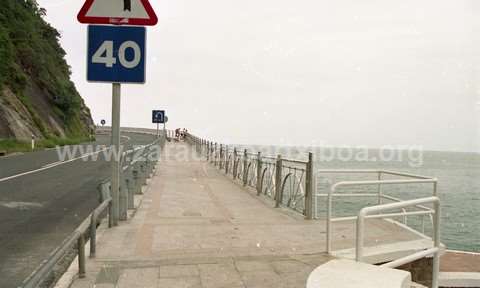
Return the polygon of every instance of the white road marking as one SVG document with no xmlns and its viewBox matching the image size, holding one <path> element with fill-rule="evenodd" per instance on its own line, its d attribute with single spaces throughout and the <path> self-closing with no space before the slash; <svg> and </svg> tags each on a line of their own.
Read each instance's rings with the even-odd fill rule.
<svg viewBox="0 0 480 288">
<path fill-rule="evenodd" d="M 38 208 L 43 206 L 44 205 L 40 203 L 30 202 L 2 202 L 4 201 L 0 202 L 0 206 L 2 206 L 13 209 L 20 208 L 20 209 L 24 209 L 32 207 L 34 208 Z"/>
<path fill-rule="evenodd" d="M 105 146 L 106 148 L 100 150 L 92 153 L 86 154 L 83 155 L 78 157 L 63 161 L 59 161 L 48 164 L 45 165 L 40 168 L 10 176 L 2 178 L 0 178 L 0 182 L 4 182 L 12 179 L 31 174 L 43 171 L 54 167 L 72 162 L 81 159 L 97 154 L 101 153 L 110 148 Z M 127 138 L 126 142 L 122 142 L 121 144 L 123 144 L 127 142 L 132 138 L 128 136 L 122 136 L 120 137 Z M 147 146 L 149 145 L 144 145 L 143 148 Z M 133 149 L 134 152 L 138 149 Z M 131 163 L 131 164 L 135 163 L 135 161 Z"/>
<path fill-rule="evenodd" d="M 46 170 L 54 167 L 72 162 L 81 159 L 100 153 L 108 149 L 106 148 L 92 153 L 85 154 L 79 157 L 74 158 L 64 161 L 60 161 L 49 164 L 42 167 L 43 168 L 36 169 L 18 174 L 3 178 L 0 179 L 0 182 L 8 181 L 9 180 L 23 176 Z"/>
<path fill-rule="evenodd" d="M 46 168 L 57 165 L 63 161 L 56 161 L 58 162 L 53 162 L 45 165 L 43 166 L 42 167 L 42 168 Z"/>
</svg>

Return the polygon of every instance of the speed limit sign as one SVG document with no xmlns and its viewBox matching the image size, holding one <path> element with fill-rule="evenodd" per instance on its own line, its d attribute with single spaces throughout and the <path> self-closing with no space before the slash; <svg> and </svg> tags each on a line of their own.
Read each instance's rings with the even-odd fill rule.
<svg viewBox="0 0 480 288">
<path fill-rule="evenodd" d="M 87 80 L 94 82 L 125 83 L 145 83 L 145 45 L 146 31 L 145 27 L 104 26 L 94 25 L 88 26 L 88 55 Z"/>
</svg>

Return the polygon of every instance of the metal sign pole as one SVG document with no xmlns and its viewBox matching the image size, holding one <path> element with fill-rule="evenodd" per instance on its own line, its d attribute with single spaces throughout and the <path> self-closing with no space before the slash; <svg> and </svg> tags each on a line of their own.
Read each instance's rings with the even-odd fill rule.
<svg viewBox="0 0 480 288">
<path fill-rule="evenodd" d="M 158 139 L 159 135 L 159 123 L 157 123 L 157 133 L 156 134 Z"/>
<path fill-rule="evenodd" d="M 113 83 L 112 86 L 112 137 L 111 141 L 113 152 L 113 159 L 111 159 L 112 167 L 111 190 L 113 217 L 112 222 L 114 226 L 118 225 L 119 213 L 119 205 L 120 163 L 120 118 L 121 96 L 121 83 Z"/>
</svg>

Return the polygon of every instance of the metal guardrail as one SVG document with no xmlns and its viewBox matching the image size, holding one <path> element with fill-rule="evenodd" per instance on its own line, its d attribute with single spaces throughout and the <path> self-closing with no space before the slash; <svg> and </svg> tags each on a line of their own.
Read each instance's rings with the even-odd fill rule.
<svg viewBox="0 0 480 288">
<path fill-rule="evenodd" d="M 86 266 L 85 246 L 87 231 L 90 239 L 90 257 L 94 258 L 96 254 L 96 231 L 103 214 L 108 210 L 108 228 L 114 227 L 111 191 L 111 187 L 110 182 L 105 182 L 99 185 L 99 190 L 101 198 L 101 204 L 96 208 L 89 215 L 39 266 L 36 270 L 29 275 L 22 283 L 22 287 L 27 288 L 35 288 L 42 284 L 52 272 L 56 264 L 67 255 L 66 254 L 76 243 L 78 256 L 79 274 L 79 278 L 85 278 Z M 120 220 L 127 220 L 127 215 L 128 209 L 134 209 L 134 194 L 142 194 L 142 185 L 146 185 L 146 180 L 153 172 L 158 158 L 154 158 L 149 148 L 158 145 L 162 148 L 166 140 L 162 137 L 148 145 L 140 146 L 122 153 L 121 164 L 130 155 L 136 153 L 138 157 L 134 159 L 126 166 L 122 170 L 123 181 L 121 181 L 120 190 Z M 150 132 L 141 132 L 139 133 L 154 134 Z"/>
<path fill-rule="evenodd" d="M 200 154 L 205 156 L 207 161 L 211 163 L 234 180 L 257 190 L 257 195 L 263 195 L 272 199 L 275 203 L 275 207 L 287 207 L 304 215 L 306 219 L 313 219 L 314 173 L 314 166 L 313 153 L 308 153 L 308 161 L 283 158 L 281 154 L 276 157 L 264 155 L 260 152 L 253 153 L 245 149 L 241 150 L 238 148 L 205 140 L 188 133 L 187 140 L 196 150 Z"/>
<path fill-rule="evenodd" d="M 440 201 L 438 197 L 429 197 L 394 203 L 385 204 L 362 208 L 358 215 L 356 226 L 356 261 L 361 262 L 363 259 L 365 220 L 371 216 L 372 216 L 391 217 L 397 213 L 377 214 L 380 212 L 389 211 L 402 208 L 423 206 L 423 204 L 434 203 L 434 222 L 433 247 L 395 260 L 381 265 L 382 267 L 395 268 L 400 266 L 420 259 L 429 256 L 433 255 L 432 280 L 432 288 L 438 288 L 438 279 L 440 263 L 440 253 L 441 249 L 440 238 Z"/>
</svg>

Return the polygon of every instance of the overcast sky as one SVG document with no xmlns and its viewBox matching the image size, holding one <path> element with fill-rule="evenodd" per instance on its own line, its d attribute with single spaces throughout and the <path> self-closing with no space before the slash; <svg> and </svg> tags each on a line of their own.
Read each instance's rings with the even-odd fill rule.
<svg viewBox="0 0 480 288">
<path fill-rule="evenodd" d="M 480 8 L 476 1 L 452 0 L 299 0 L 151 0 L 159 18 L 158 26 L 148 28 L 147 81 L 146 85 L 122 85 L 122 126 L 154 127 L 151 123 L 151 109 L 166 109 L 170 119 L 169 127 L 185 127 L 196 134 L 229 143 L 301 145 L 364 145 L 374 147 L 385 145 L 420 145 L 430 150 L 480 151 L 480 79 L 478 69 L 480 62 L 480 44 L 474 36 L 479 34 Z M 103 119 L 110 123 L 111 85 L 86 83 L 86 25 L 77 23 L 76 16 L 84 0 L 38 0 L 39 4 L 47 9 L 47 20 L 63 33 L 62 44 L 67 52 L 67 61 L 72 66 L 73 80 L 91 110 L 96 123 Z"/>
</svg>

